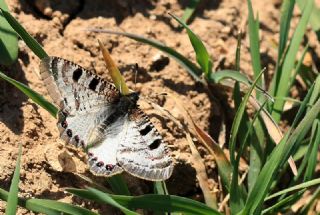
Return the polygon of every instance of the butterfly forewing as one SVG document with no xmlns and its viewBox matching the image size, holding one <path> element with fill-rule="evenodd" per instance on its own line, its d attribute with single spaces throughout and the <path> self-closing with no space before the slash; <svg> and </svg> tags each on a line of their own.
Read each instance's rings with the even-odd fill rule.
<svg viewBox="0 0 320 215">
<path fill-rule="evenodd" d="M 85 149 L 89 148 L 89 162 L 91 171 L 96 174 L 111 175 L 121 172 L 121 168 L 116 163 L 116 154 L 111 152 L 113 148 L 117 149 L 117 144 L 112 146 L 108 144 L 109 151 L 105 151 L 104 145 L 98 144 L 97 139 L 104 140 L 104 136 L 99 137 L 100 133 L 97 133 L 98 128 L 108 116 L 112 115 L 114 111 L 114 105 L 119 98 L 119 93 L 114 85 L 101 79 L 92 73 L 77 65 L 69 61 L 55 57 L 49 57 L 42 60 L 40 66 L 40 74 L 47 87 L 49 94 L 52 98 L 55 104 L 60 107 L 58 126 L 61 138 L 66 142 Z M 97 144 L 97 146 L 91 149 L 87 146 Z M 102 149 L 99 148 L 104 146 Z"/>
</svg>

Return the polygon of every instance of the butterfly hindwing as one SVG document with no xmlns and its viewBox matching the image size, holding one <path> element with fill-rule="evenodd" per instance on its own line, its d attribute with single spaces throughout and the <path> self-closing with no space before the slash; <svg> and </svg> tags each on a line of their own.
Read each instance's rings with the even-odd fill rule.
<svg viewBox="0 0 320 215">
<path fill-rule="evenodd" d="M 168 179 L 171 175 L 173 168 L 173 163 L 166 144 L 163 140 L 161 136 L 145 114 L 140 109 L 136 108 L 130 111 L 127 116 L 127 119 L 124 125 L 124 132 L 120 143 L 118 147 L 117 156 L 118 163 L 124 170 L 137 177 L 155 181 Z"/>
</svg>

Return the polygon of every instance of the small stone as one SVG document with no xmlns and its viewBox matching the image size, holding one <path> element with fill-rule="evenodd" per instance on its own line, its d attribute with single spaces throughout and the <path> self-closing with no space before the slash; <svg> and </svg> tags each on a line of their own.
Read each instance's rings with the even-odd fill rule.
<svg viewBox="0 0 320 215">
<path fill-rule="evenodd" d="M 153 62 L 150 67 L 150 70 L 153 71 L 160 71 L 164 69 L 169 63 L 170 61 L 168 57 L 163 55 L 160 53 L 159 53 L 155 55 L 152 60 L 153 60 Z"/>
</svg>

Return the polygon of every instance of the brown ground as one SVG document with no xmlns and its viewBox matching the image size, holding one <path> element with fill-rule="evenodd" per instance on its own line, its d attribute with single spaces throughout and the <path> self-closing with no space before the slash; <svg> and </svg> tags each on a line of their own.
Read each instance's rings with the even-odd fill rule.
<svg viewBox="0 0 320 215">
<path fill-rule="evenodd" d="M 136 0 L 111 0 L 107 1 L 65 0 L 45 1 L 7 0 L 10 9 L 26 30 L 41 43 L 49 55 L 59 56 L 73 61 L 88 69 L 94 69 L 100 74 L 105 73 L 105 67 L 98 46 L 97 39 L 101 40 L 110 51 L 131 88 L 140 90 L 144 96 L 149 96 L 177 115 L 177 111 L 173 102 L 156 94 L 165 91 L 173 93 L 179 97 L 200 127 L 209 132 L 216 140 L 225 141 L 220 132 L 222 123 L 222 114 L 226 116 L 226 127 L 229 129 L 233 112 L 228 106 L 228 100 L 222 95 L 226 92 L 219 92 L 217 102 L 210 99 L 205 88 L 196 82 L 172 59 L 168 59 L 157 50 L 148 46 L 122 37 L 85 32 L 84 29 L 94 27 L 135 33 L 164 42 L 189 58 L 194 59 L 194 53 L 185 31 L 179 31 L 177 23 L 170 18 L 168 11 L 181 17 L 187 1 L 165 0 L 160 1 Z M 76 171 L 91 176 L 79 160 L 84 160 L 83 155 L 74 155 L 76 151 L 67 151 L 62 147 L 55 124 L 56 120 L 8 83 L 1 81 L 0 100 L 0 187 L 8 190 L 14 169 L 19 144 L 23 145 L 22 167 L 20 189 L 21 196 L 56 199 L 67 202 L 74 202 L 89 208 L 94 208 L 103 214 L 113 214 L 110 208 L 93 205 L 72 197 L 62 190 L 67 187 L 82 187 L 84 181 L 68 171 Z M 212 57 L 216 69 L 233 68 L 236 48 L 236 34 L 241 29 L 246 31 L 247 8 L 245 1 L 237 0 L 221 1 L 217 0 L 209 1 L 204 0 L 190 26 L 204 41 Z M 174 149 L 174 153 L 179 164 L 168 184 L 170 193 L 202 200 L 201 191 L 196 181 L 195 172 L 189 164 L 190 150 L 182 132 L 171 122 L 145 104 L 146 109 L 158 126 L 168 142 Z M 271 74 L 274 69 L 277 49 L 275 45 L 278 40 L 280 0 L 265 1 L 254 0 L 253 5 L 261 20 L 261 48 L 263 64 Z M 38 76 L 39 59 L 20 41 L 19 61 L 11 68 L 5 69 L 8 75 L 26 84 L 40 93 L 47 96 L 46 90 Z M 248 75 L 252 74 L 247 33 L 242 41 L 241 67 Z M 213 188 L 217 185 L 216 166 L 204 148 L 198 147 L 204 159 Z M 317 63 L 320 50 L 314 33 L 309 31 L 310 44 Z M 76 164 L 72 163 L 61 172 L 58 160 L 58 153 L 60 161 L 75 160 Z M 134 84 L 134 66 L 137 62 L 139 66 L 137 85 Z M 150 192 L 150 186 L 144 185 L 135 193 Z M 5 203 L 0 201 L 0 213 L 4 213 Z M 19 214 L 30 214 L 25 209 L 19 209 Z"/>
</svg>

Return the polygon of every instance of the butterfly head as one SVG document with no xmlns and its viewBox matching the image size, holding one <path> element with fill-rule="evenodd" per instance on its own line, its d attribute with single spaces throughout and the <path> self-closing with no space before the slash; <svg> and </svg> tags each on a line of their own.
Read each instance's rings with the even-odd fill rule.
<svg viewBox="0 0 320 215">
<path fill-rule="evenodd" d="M 139 95 L 141 94 L 137 92 L 133 92 L 127 95 L 122 95 L 120 98 L 120 103 L 119 101 L 120 107 L 121 108 L 126 109 L 123 111 L 127 111 L 127 110 L 135 108 L 137 106 L 137 102 L 139 99 Z"/>
<path fill-rule="evenodd" d="M 136 104 L 139 99 L 140 93 L 138 92 L 133 92 L 125 96 L 130 100 L 130 101 Z"/>
</svg>

